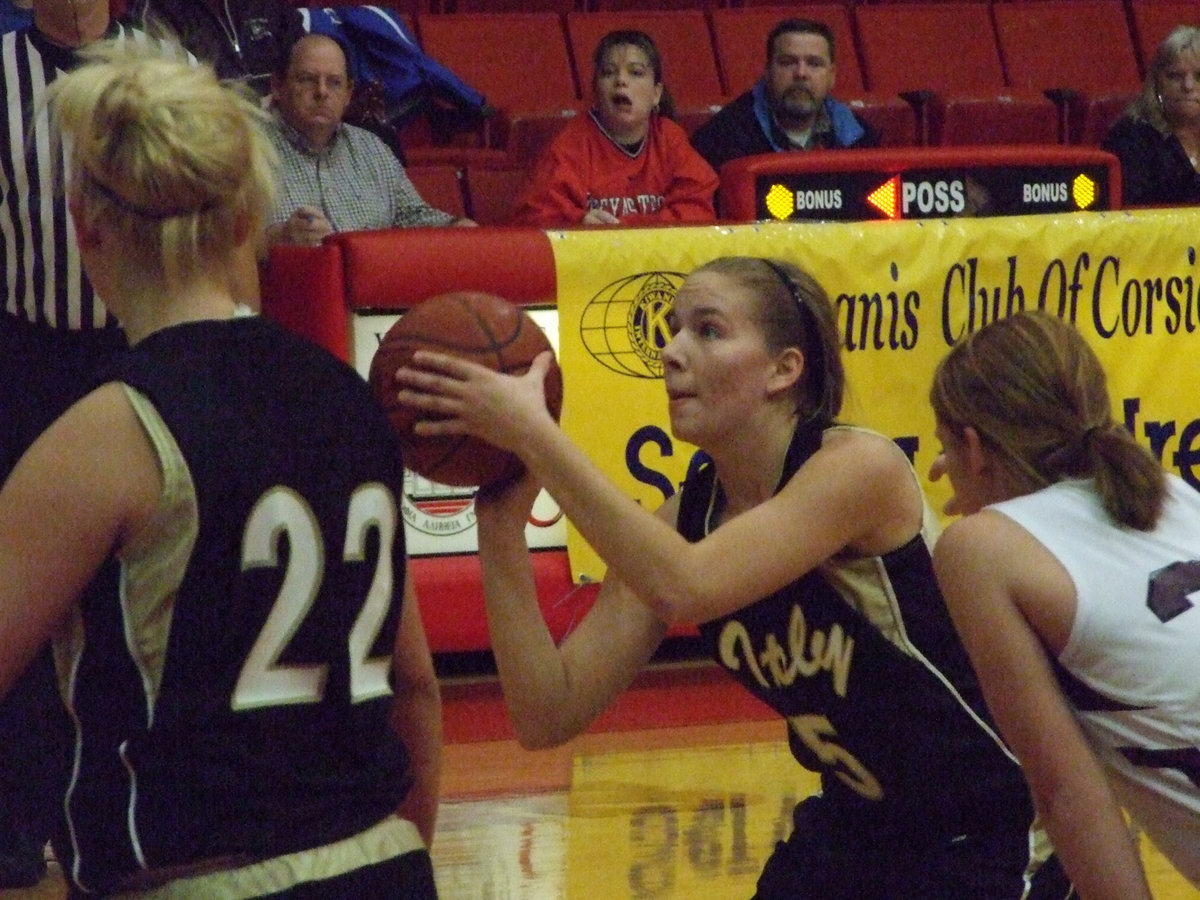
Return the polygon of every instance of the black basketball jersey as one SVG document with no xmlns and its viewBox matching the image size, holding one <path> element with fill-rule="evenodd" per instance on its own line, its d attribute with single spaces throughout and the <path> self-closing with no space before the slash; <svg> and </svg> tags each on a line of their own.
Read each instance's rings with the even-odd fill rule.
<svg viewBox="0 0 1200 900">
<path fill-rule="evenodd" d="M 327 353 L 258 317 L 184 324 L 153 334 L 121 356 L 101 381 L 122 382 L 157 452 L 165 485 L 156 517 L 97 575 L 55 649 L 62 688 L 77 725 L 76 759 L 56 848 L 73 883 L 86 890 L 106 891 L 134 871 L 230 854 L 261 857 L 291 852 L 352 836 L 395 810 L 410 782 L 407 754 L 389 725 L 391 665 L 405 574 L 401 459 L 395 435 L 360 375 Z"/>
<path fill-rule="evenodd" d="M 820 773 L 825 797 L 869 834 L 918 834 L 934 839 L 1033 823 L 1033 811 L 1019 767 L 995 734 L 966 653 L 958 639 L 936 584 L 931 561 L 932 515 L 926 508 L 924 528 L 909 543 L 880 558 L 835 558 L 770 596 L 699 627 L 714 658 L 754 694 L 786 718 L 792 755 L 805 767 Z M 703 538 L 724 501 L 711 462 L 684 482 L 678 528 L 691 542 Z M 791 441 L 778 491 L 820 445 L 820 431 L 800 429 Z"/>
</svg>

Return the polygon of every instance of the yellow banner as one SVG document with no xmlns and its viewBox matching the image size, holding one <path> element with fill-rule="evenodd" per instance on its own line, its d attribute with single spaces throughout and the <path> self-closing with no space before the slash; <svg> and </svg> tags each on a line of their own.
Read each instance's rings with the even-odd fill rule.
<svg viewBox="0 0 1200 900">
<path fill-rule="evenodd" d="M 849 389 L 841 420 L 870 426 L 898 440 L 910 455 L 937 509 L 949 495 L 947 484 L 929 485 L 925 476 L 938 448 L 927 396 L 934 366 L 960 336 L 1020 308 L 1043 308 L 1075 323 L 1097 352 L 1108 371 L 1115 415 L 1171 469 L 1200 489 L 1200 293 L 1195 231 L 1200 229 L 1200 211 L 1170 210 L 936 221 L 772 224 L 635 230 L 582 230 L 552 235 L 557 270 L 560 354 L 565 384 L 563 428 L 623 490 L 649 508 L 657 508 L 681 483 L 694 450 L 671 439 L 659 353 L 666 338 L 663 318 L 683 277 L 700 263 L 725 254 L 768 256 L 791 261 L 812 273 L 837 303 Z M 575 578 L 603 578 L 604 565 L 572 527 L 566 539 Z"/>
</svg>

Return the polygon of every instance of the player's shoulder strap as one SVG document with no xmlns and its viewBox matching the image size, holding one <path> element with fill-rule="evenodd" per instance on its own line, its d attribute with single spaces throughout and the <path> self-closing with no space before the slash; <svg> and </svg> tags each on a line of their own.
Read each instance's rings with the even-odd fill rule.
<svg viewBox="0 0 1200 900">
<path fill-rule="evenodd" d="M 714 463 L 706 457 L 701 463 L 691 468 L 681 488 L 680 504 L 677 520 L 677 528 L 684 537 L 693 542 L 702 538 L 707 531 L 706 522 L 716 507 L 723 502 Z M 781 477 L 776 489 L 777 494 L 799 468 L 821 447 L 823 433 L 829 423 L 811 419 L 800 422 L 795 429 L 788 447 Z"/>
<path fill-rule="evenodd" d="M 705 522 L 716 488 L 716 469 L 711 459 L 706 459 L 697 465 L 691 468 L 680 489 L 680 503 L 677 518 L 677 529 L 686 539 L 692 542 L 700 540 L 705 534 Z"/>
</svg>

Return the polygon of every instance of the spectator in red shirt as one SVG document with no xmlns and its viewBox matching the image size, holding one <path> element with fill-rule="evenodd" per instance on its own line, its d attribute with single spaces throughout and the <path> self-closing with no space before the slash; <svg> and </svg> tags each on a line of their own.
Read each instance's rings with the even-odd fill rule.
<svg viewBox="0 0 1200 900">
<path fill-rule="evenodd" d="M 707 223 L 715 221 L 714 196 L 718 180 L 715 172 L 690 145 L 685 131 L 668 117 L 670 102 L 662 81 L 661 58 L 651 38 L 640 31 L 610 31 L 595 50 L 593 83 L 594 105 L 588 113 L 571 121 L 541 156 L 514 214 L 517 222 L 547 227 L 578 225 L 633 225 L 663 223 Z"/>
</svg>

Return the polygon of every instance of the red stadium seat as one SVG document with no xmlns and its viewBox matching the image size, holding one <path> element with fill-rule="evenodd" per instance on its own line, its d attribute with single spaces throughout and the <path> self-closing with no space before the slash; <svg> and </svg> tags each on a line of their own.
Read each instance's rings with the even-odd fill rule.
<svg viewBox="0 0 1200 900">
<path fill-rule="evenodd" d="M 987 4 L 978 2 L 914 2 L 857 7 L 854 12 L 867 85 L 873 91 L 900 94 L 914 104 L 921 121 L 922 142 L 940 145 L 1054 143 L 1060 139 L 1056 107 L 1036 90 L 1008 87 Z"/>
<path fill-rule="evenodd" d="M 1003 86 L 1003 71 L 986 6 L 969 3 L 940 3 L 914 2 L 901 5 L 864 6 L 856 9 L 854 15 L 863 58 L 865 78 L 875 89 L 905 91 L 929 88 L 974 91 L 987 91 Z"/>
<path fill-rule="evenodd" d="M 441 0 L 442 6 L 440 13 L 514 13 L 549 12 L 561 15 L 579 8 L 578 0 Z"/>
<path fill-rule="evenodd" d="M 483 165 L 472 165 L 467 168 L 466 181 L 472 218 L 481 225 L 506 225 L 511 223 L 515 204 L 528 179 L 528 170 L 523 167 L 498 167 Z"/>
<path fill-rule="evenodd" d="M 471 13 L 418 16 L 421 43 L 425 52 L 484 93 L 491 105 L 505 112 L 556 110 L 572 106 L 578 97 L 560 17 L 550 12 L 529 13 Z"/>
<path fill-rule="evenodd" d="M 465 197 L 462 182 L 462 171 L 454 165 L 417 165 L 406 166 L 406 172 L 423 199 L 432 206 L 460 218 L 466 215 Z"/>
<path fill-rule="evenodd" d="M 876 90 L 903 91 L 930 89 L 985 92 L 1004 86 L 1004 75 L 987 8 L 973 3 L 914 3 L 861 6 L 853 12 L 862 53 L 865 79 Z"/>
<path fill-rule="evenodd" d="M 1159 45 L 1177 25 L 1200 26 L 1200 0 L 1134 0 L 1130 5 L 1133 18 L 1135 48 L 1138 52 L 1140 69 L 1144 78 L 1148 72 L 1151 60 Z"/>
<path fill-rule="evenodd" d="M 509 120 L 509 130 L 506 142 L 506 164 L 510 166 L 528 167 L 534 163 L 545 149 L 572 118 L 584 111 L 582 104 L 577 108 L 547 112 L 515 113 Z"/>
<path fill-rule="evenodd" d="M 560 14 L 552 12 L 471 13 L 418 16 L 418 27 L 424 51 L 482 92 L 497 113 L 480 142 L 501 150 L 521 143 L 519 119 L 560 116 L 579 107 L 577 89 Z M 480 154 L 462 153 L 455 158 L 469 163 Z"/>
<path fill-rule="evenodd" d="M 994 4 L 993 12 L 1008 82 L 1015 87 L 1048 91 L 1058 104 L 1067 142 L 1098 145 L 1115 119 L 1140 90 L 1140 74 L 1122 0 L 1013 0 Z"/>
<path fill-rule="evenodd" d="M 800 7 L 768 6 L 714 10 L 710 15 L 717 57 L 726 94 L 733 98 L 748 89 L 763 75 L 766 62 L 766 39 L 774 25 L 787 18 L 800 17 L 818 21 L 829 26 L 833 33 L 836 71 L 835 96 L 853 107 L 855 112 L 880 130 L 885 145 L 910 146 L 916 142 L 916 119 L 913 109 L 896 95 L 872 93 L 865 91 L 849 13 L 842 4 L 824 3 Z"/>
<path fill-rule="evenodd" d="M 710 10 L 726 5 L 722 0 L 591 0 L 583 11 L 643 11 L 650 10 L 661 11 L 684 10 Z"/>
<path fill-rule="evenodd" d="M 592 60 L 595 49 L 604 35 L 613 30 L 633 29 L 643 31 L 654 40 L 662 60 L 664 84 L 681 112 L 707 109 L 721 105 L 724 97 L 707 19 L 703 11 L 694 9 L 677 11 L 643 10 L 611 12 L 573 13 L 566 16 L 567 32 L 583 96 L 587 99 L 591 98 Z"/>
<path fill-rule="evenodd" d="M 720 108 L 720 105 L 714 105 L 693 109 L 677 110 L 674 117 L 677 124 L 681 126 L 690 137 L 696 130 L 705 125 Z"/>
<path fill-rule="evenodd" d="M 727 7 L 738 8 L 746 8 L 769 7 L 786 9 L 789 16 L 806 17 L 811 18 L 808 11 L 812 8 L 809 4 L 800 2 L 790 5 L 781 4 L 781 0 L 739 0 L 735 3 L 726 4 Z M 833 0 L 836 4 L 844 7 L 849 11 L 855 4 L 855 0 Z M 824 5 L 831 0 L 823 0 L 818 5 Z"/>
</svg>

